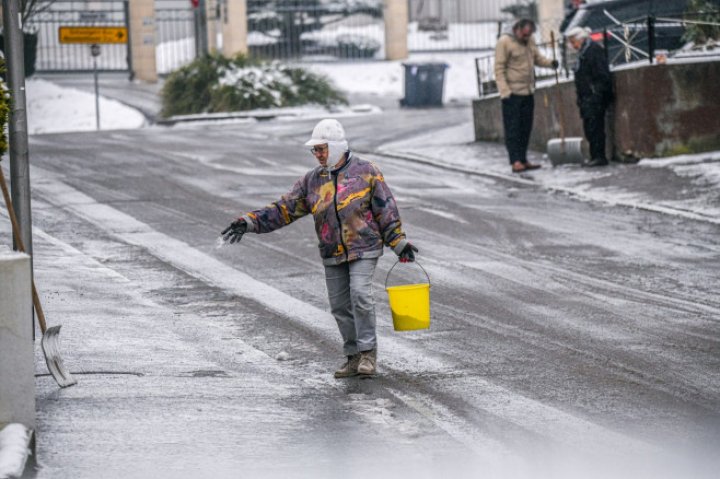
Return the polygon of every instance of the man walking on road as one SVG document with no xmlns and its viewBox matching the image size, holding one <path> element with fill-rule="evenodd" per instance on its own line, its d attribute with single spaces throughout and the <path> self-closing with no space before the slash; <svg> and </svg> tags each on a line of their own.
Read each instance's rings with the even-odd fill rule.
<svg viewBox="0 0 720 479">
<path fill-rule="evenodd" d="M 246 232 L 267 233 L 283 227 L 308 214 L 314 217 L 320 252 L 324 267 L 330 305 L 343 339 L 346 361 L 334 374 L 336 378 L 376 374 L 377 349 L 375 307 L 372 292 L 372 279 L 378 259 L 383 253 L 384 245 L 390 246 L 403 262 L 414 261 L 417 248 L 406 240 L 395 200 L 376 164 L 358 158 L 349 149 L 344 129 L 336 119 L 324 119 L 315 126 L 310 140 L 306 142 L 319 164 L 296 182 L 290 191 L 275 202 L 261 209 L 247 213 L 231 223 L 221 234 L 226 242 L 237 243 Z"/>
<path fill-rule="evenodd" d="M 534 69 L 535 65 L 558 69 L 558 62 L 544 57 L 539 51 L 532 37 L 535 31 L 535 24 L 531 20 L 523 19 L 514 24 L 512 32 L 501 35 L 496 46 L 495 57 L 495 76 L 501 99 L 505 140 L 512 172 L 517 173 L 538 168 L 542 165 L 527 162 L 527 151 L 533 123 L 535 78 Z"/>
<path fill-rule="evenodd" d="M 608 164 L 605 152 L 605 119 L 606 111 L 612 100 L 612 83 L 611 76 L 603 48 L 589 37 L 589 31 L 581 27 L 575 27 L 565 33 L 568 41 L 573 48 L 579 52 L 574 70 L 577 101 L 583 123 L 583 129 L 590 146 L 590 159 L 582 164 L 588 167 L 604 166 Z"/>
</svg>

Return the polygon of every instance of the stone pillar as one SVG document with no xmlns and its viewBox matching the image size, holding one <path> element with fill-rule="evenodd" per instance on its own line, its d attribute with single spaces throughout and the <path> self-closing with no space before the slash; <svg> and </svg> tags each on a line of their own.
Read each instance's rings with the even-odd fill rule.
<svg viewBox="0 0 720 479">
<path fill-rule="evenodd" d="M 538 31 L 541 35 L 543 42 L 550 42 L 550 30 L 555 32 L 556 39 L 559 38 L 559 27 L 564 17 L 564 0 L 540 0 L 537 5 L 538 13 Z"/>
<path fill-rule="evenodd" d="M 408 32 L 408 0 L 384 0 L 385 45 L 385 54 L 386 60 L 401 60 L 408 58 L 408 48 L 407 44 Z"/>
<path fill-rule="evenodd" d="M 206 0 L 207 36 L 208 34 L 208 51 L 212 53 L 217 51 L 217 14 L 218 0 Z"/>
<path fill-rule="evenodd" d="M 0 429 L 6 423 L 20 423 L 31 429 L 35 429 L 35 398 L 34 357 L 30 260 L 28 254 L 9 252 L 0 254 L 0 326 Z"/>
<path fill-rule="evenodd" d="M 246 0 L 224 0 L 221 6 L 222 33 L 223 41 L 223 52 L 224 56 L 231 57 L 239 53 L 248 54 L 247 35 L 247 11 Z"/>
<path fill-rule="evenodd" d="M 143 0 L 129 0 L 130 30 L 130 49 L 133 73 L 133 77 L 148 82 L 156 82 L 158 78 L 156 62 L 156 42 L 155 21 L 154 2 Z"/>
</svg>

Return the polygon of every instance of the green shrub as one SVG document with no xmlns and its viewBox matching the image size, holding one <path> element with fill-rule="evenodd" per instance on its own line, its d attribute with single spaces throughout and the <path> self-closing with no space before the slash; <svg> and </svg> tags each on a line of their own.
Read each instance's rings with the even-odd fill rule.
<svg viewBox="0 0 720 479">
<path fill-rule="evenodd" d="M 190 64 L 170 74 L 162 90 L 163 115 L 168 116 L 184 114 L 239 111 L 263 108 L 283 107 L 313 104 L 328 106 L 348 103 L 343 94 L 333 88 L 328 79 L 311 73 L 301 68 L 292 68 L 277 62 L 254 61 L 240 55 L 230 59 L 214 54 L 197 59 Z"/>
<path fill-rule="evenodd" d="M 720 40 L 720 13 L 717 8 L 712 2 L 705 0 L 691 0 L 686 11 L 686 19 L 690 21 L 698 21 L 704 24 L 699 24 L 689 23 L 683 36 L 683 40 L 687 42 L 691 41 L 697 45 L 703 44 L 710 40 Z"/>
</svg>

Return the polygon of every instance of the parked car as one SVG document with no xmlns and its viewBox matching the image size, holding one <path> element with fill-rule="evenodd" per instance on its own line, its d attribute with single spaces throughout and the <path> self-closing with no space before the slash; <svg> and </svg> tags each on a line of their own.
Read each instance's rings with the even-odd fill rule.
<svg viewBox="0 0 720 479">
<path fill-rule="evenodd" d="M 651 16 L 657 18 L 682 19 L 689 5 L 689 0 L 608 0 L 582 4 L 567 24 L 565 31 L 575 27 L 587 27 L 592 30 L 591 37 L 595 41 L 604 42 L 603 32 L 608 31 L 608 57 L 611 65 L 646 58 L 639 51 L 647 53 L 649 49 L 647 17 Z M 682 37 L 686 29 L 681 23 L 658 20 L 655 24 L 654 46 L 656 50 L 674 51 L 682 46 Z M 714 5 L 720 10 L 720 0 L 709 0 Z M 627 43 L 631 48 L 622 43 Z"/>
</svg>

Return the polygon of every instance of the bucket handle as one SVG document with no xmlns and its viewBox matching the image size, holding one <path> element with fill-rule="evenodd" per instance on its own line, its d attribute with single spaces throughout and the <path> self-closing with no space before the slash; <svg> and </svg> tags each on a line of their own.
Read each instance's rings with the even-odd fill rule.
<svg viewBox="0 0 720 479">
<path fill-rule="evenodd" d="M 395 267 L 396 265 L 400 263 L 399 259 L 390 269 L 387 274 L 385 282 L 385 289 L 387 289 L 387 284 L 390 274 Z M 413 263 L 417 264 L 421 269 L 425 275 L 427 279 L 428 283 L 429 286 L 431 283 L 429 276 L 426 271 L 420 264 L 418 261 L 413 261 Z"/>
</svg>

